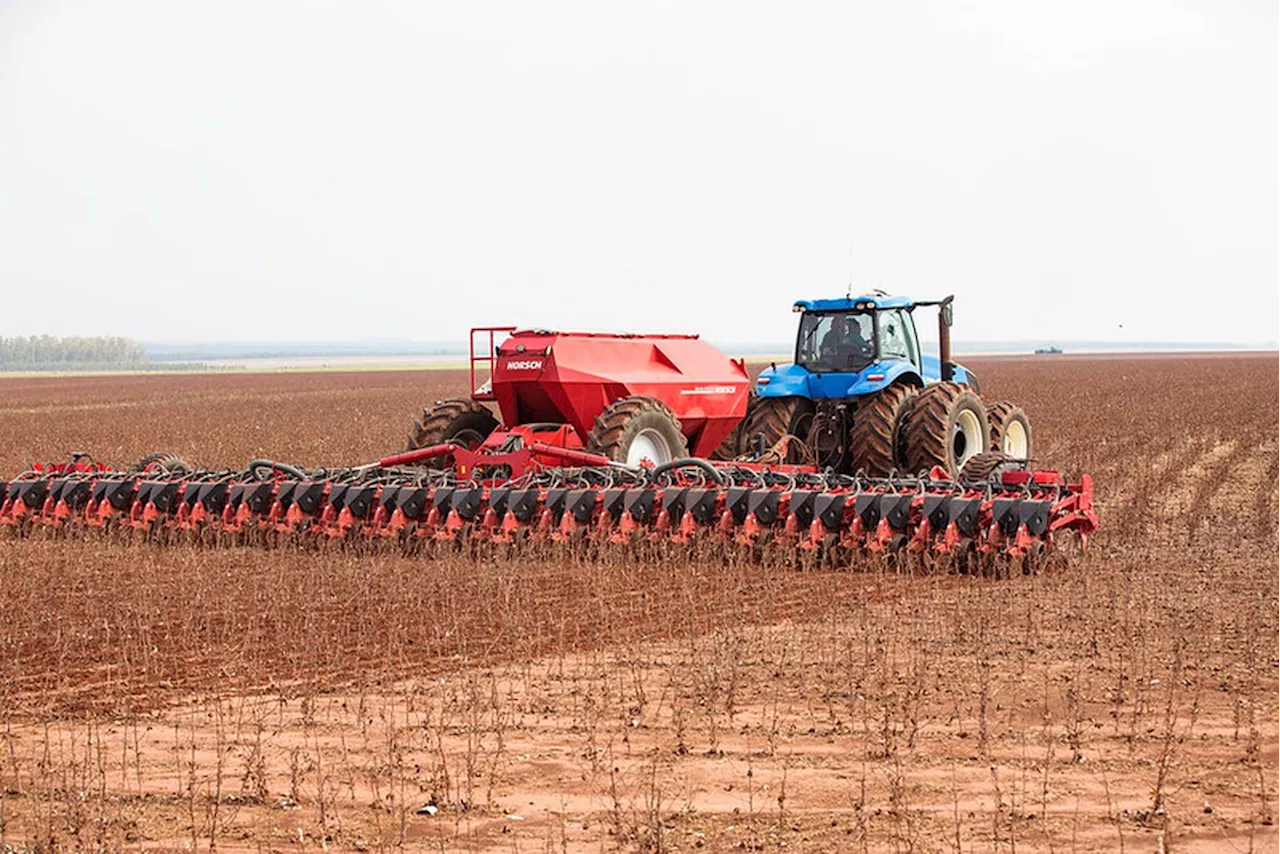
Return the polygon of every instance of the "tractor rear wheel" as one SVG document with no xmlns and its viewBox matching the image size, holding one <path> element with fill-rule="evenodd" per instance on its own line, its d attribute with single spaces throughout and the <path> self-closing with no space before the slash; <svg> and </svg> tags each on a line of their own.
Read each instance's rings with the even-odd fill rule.
<svg viewBox="0 0 1280 854">
<path fill-rule="evenodd" d="M 452 441 L 471 449 L 478 447 L 499 424 L 488 409 L 479 403 L 466 399 L 446 399 L 424 409 L 421 419 L 416 421 L 408 438 L 407 450 L 413 450 Z M 446 462 L 444 457 L 426 462 L 428 466 L 437 467 Z"/>
<path fill-rule="evenodd" d="M 687 447 L 678 419 L 666 404 L 651 397 L 637 395 L 620 399 L 607 407 L 596 419 L 588 438 L 588 450 L 608 457 L 612 460 L 635 466 L 647 461 L 656 466 L 687 456 Z"/>
<path fill-rule="evenodd" d="M 901 468 L 902 456 L 901 438 L 905 415 L 910 409 L 918 390 L 906 384 L 893 384 L 860 400 L 854 416 L 854 424 L 850 432 L 851 470 L 855 472 L 860 470 L 871 476 L 882 477 L 889 475 L 891 471 Z"/>
<path fill-rule="evenodd" d="M 952 382 L 940 382 L 920 390 L 907 416 L 904 437 L 905 458 L 909 472 L 922 472 L 938 465 L 954 478 L 970 457 L 988 450 L 990 443 L 990 431 L 985 408 L 980 399 L 968 386 Z"/>
<path fill-rule="evenodd" d="M 991 430 L 991 450 L 1002 452 L 1010 457 L 1025 460 L 1031 457 L 1031 430 L 1028 419 L 1024 411 L 1014 403 L 1007 401 L 1000 401 L 989 404 L 986 408 Z"/>
<path fill-rule="evenodd" d="M 756 436 L 762 436 L 767 450 L 788 435 L 795 436 L 801 444 L 807 442 L 814 417 L 814 406 L 810 400 L 800 397 L 789 396 L 785 397 L 761 397 L 745 417 L 744 442 L 749 446 L 754 442 Z M 798 463 L 803 461 L 804 452 L 792 443 L 783 462 Z"/>
</svg>

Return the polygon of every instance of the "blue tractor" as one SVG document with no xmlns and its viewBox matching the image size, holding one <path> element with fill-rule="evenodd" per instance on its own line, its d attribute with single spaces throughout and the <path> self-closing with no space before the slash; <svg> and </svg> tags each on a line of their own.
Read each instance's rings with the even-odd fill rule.
<svg viewBox="0 0 1280 854">
<path fill-rule="evenodd" d="M 984 405 L 975 374 L 951 360 L 950 335 L 953 296 L 929 302 L 877 293 L 838 299 L 798 300 L 792 308 L 800 317 L 793 364 L 771 366 L 760 373 L 744 420 L 717 453 L 721 457 L 760 456 L 770 450 L 788 462 L 810 462 L 839 472 L 886 476 L 893 472 L 920 472 L 939 465 L 954 477 L 973 459 L 965 476 L 984 477 L 1008 458 L 1029 459 L 1032 441 L 1028 419 L 1021 409 L 1008 401 Z M 938 308 L 939 355 L 922 354 L 912 312 L 920 307 Z"/>
</svg>

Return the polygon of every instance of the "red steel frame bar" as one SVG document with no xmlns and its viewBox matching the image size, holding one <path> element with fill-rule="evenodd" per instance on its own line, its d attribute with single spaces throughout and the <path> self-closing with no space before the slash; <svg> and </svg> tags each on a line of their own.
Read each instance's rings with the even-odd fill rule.
<svg viewBox="0 0 1280 854">
<path fill-rule="evenodd" d="M 389 467 L 413 464 L 444 455 L 463 451 L 477 460 L 482 460 L 487 456 L 493 456 L 496 461 L 499 455 L 489 455 L 482 453 L 468 452 L 453 443 L 447 442 L 401 453 L 380 459 L 376 465 L 383 467 Z M 583 451 L 544 444 L 539 442 L 530 442 L 524 447 L 527 451 L 562 461 L 567 464 L 577 466 L 606 466 L 614 464 L 608 457 Z"/>
</svg>

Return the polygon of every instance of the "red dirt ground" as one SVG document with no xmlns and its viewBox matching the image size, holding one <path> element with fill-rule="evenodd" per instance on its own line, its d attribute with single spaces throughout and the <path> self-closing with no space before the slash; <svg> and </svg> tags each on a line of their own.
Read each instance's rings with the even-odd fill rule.
<svg viewBox="0 0 1280 854">
<path fill-rule="evenodd" d="M 1273 355 L 973 359 L 986 399 L 1013 398 L 1031 415 L 1039 463 L 1097 479 L 1104 527 L 1087 557 L 1039 576 L 1012 580 L 782 571 L 686 558 L 590 565 L 549 556 L 428 562 L 379 555 L 149 548 L 86 541 L 0 540 L 0 848 L 116 848 L 535 850 L 851 850 L 1274 851 L 1277 766 L 1277 357 Z M 78 448 L 123 465 L 153 450 L 175 450 L 201 465 L 238 467 L 262 455 L 313 465 L 363 462 L 399 448 L 415 409 L 466 389 L 461 372 L 366 372 L 0 380 L 0 476 Z"/>
</svg>

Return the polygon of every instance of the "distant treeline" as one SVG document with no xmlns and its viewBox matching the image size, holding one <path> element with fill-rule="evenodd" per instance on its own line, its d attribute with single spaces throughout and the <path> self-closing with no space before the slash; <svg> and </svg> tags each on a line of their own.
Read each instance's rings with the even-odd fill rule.
<svg viewBox="0 0 1280 854">
<path fill-rule="evenodd" d="M 43 335 L 24 337 L 0 337 L 0 366 L 11 368 L 16 365 L 61 365 L 90 363 L 128 365 L 138 365 L 147 361 L 147 352 L 143 345 L 128 338 L 116 336 L 82 337 L 63 337 Z"/>
<path fill-rule="evenodd" d="M 386 340 L 381 341 L 331 342 L 316 341 L 298 342 L 226 342 L 146 343 L 149 358 L 170 361 L 250 359 L 309 358 L 315 357 L 467 355 L 466 342 L 447 342 Z"/>
<path fill-rule="evenodd" d="M 203 367 L 195 365 L 177 366 L 149 361 L 146 347 L 142 344 L 122 336 L 74 336 L 66 337 L 42 335 L 22 337 L 0 337 L 0 372 L 127 370 L 137 371 L 187 369 Z"/>
</svg>

